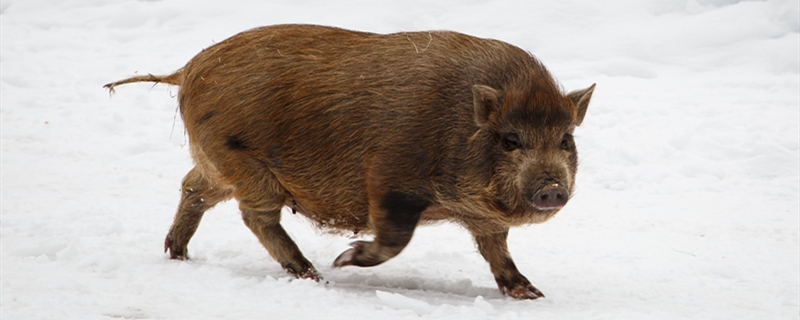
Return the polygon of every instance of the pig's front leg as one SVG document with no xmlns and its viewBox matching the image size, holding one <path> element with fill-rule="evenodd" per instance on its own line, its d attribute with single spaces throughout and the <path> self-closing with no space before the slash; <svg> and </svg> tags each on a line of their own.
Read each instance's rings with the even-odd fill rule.
<svg viewBox="0 0 800 320">
<path fill-rule="evenodd" d="M 519 299 L 535 299 L 545 297 L 542 293 L 530 283 L 528 279 L 519 272 L 508 251 L 507 243 L 508 229 L 497 233 L 484 234 L 472 231 L 473 236 L 478 247 L 479 251 L 489 264 L 496 281 L 498 287 L 504 295 Z"/>
<path fill-rule="evenodd" d="M 374 241 L 359 241 L 352 244 L 353 248 L 349 249 L 341 254 L 334 262 L 334 267 L 341 267 L 351 265 L 366 267 L 378 265 L 400 253 L 409 242 L 417 225 L 421 214 L 430 204 L 427 200 L 419 196 L 398 192 L 389 192 L 381 196 L 370 211 L 370 218 L 376 236 Z"/>
</svg>

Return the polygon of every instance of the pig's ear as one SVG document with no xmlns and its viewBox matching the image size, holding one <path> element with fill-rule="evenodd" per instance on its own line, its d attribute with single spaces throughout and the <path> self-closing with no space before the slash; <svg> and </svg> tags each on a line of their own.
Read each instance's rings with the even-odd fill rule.
<svg viewBox="0 0 800 320">
<path fill-rule="evenodd" d="M 586 114 L 591 97 L 596 84 L 592 84 L 591 86 L 585 89 L 573 91 L 568 94 L 569 97 L 577 109 L 577 116 L 575 122 L 575 126 L 580 126 Z"/>
<path fill-rule="evenodd" d="M 488 122 L 490 114 L 500 108 L 502 98 L 500 92 L 497 90 L 488 86 L 482 85 L 475 85 L 472 87 L 474 106 L 475 120 L 478 125 L 482 127 Z"/>
</svg>

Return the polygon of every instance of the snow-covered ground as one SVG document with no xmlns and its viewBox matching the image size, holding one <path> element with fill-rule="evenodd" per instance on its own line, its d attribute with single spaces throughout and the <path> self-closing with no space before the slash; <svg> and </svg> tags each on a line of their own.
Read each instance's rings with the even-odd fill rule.
<svg viewBox="0 0 800 320">
<path fill-rule="evenodd" d="M 800 15 L 797 0 L 740 1 L 736 0 L 360 1 L 214 1 L 2 0 L 0 17 L 1 219 L 2 261 L 0 315 L 3 319 L 349 319 L 443 318 L 460 319 L 800 319 Z M 576 196 L 556 218 L 544 224 L 512 229 L 509 248 L 519 267 L 547 297 L 533 302 L 503 298 L 465 230 L 449 224 L 420 228 L 403 254 L 378 267 L 333 269 L 329 265 L 352 239 L 321 233 L 304 220 L 285 211 L 284 225 L 309 259 L 320 269 L 328 284 L 292 279 L 273 261 L 241 221 L 234 201 L 209 211 L 189 247 L 192 261 L 171 261 L 161 250 L 178 201 L 180 180 L 192 165 L 180 119 L 176 114 L 175 87 L 142 84 L 121 87 L 111 99 L 101 85 L 136 73 L 172 73 L 205 47 L 251 27 L 289 22 L 322 24 L 383 33 L 413 30 L 448 29 L 510 42 L 536 54 L 569 91 L 598 83 L 584 125 L 575 132 L 581 159 Z"/>
</svg>

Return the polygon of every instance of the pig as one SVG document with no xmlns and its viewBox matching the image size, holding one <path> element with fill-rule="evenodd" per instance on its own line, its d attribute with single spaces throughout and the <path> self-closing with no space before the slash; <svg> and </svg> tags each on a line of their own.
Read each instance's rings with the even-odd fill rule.
<svg viewBox="0 0 800 320">
<path fill-rule="evenodd" d="M 112 94 L 118 85 L 135 82 L 154 82 L 180 86 L 177 97 L 194 166 L 182 180 L 180 204 L 164 243 L 171 259 L 187 259 L 187 246 L 205 211 L 226 200 L 236 198 L 245 224 L 272 256 L 290 275 L 319 281 L 321 277 L 280 224 L 282 207 L 288 207 L 325 229 L 370 236 L 373 241 L 356 241 L 335 259 L 332 266 L 376 266 L 399 254 L 408 244 L 417 226 L 446 219 L 468 229 L 503 294 L 518 299 L 536 299 L 545 296 L 518 270 L 507 249 L 509 227 L 545 222 L 561 210 L 573 194 L 578 161 L 573 132 L 583 121 L 595 85 L 565 94 L 544 66 L 531 54 L 511 44 L 449 31 L 413 32 L 377 34 L 313 25 L 274 25 L 247 30 L 206 48 L 173 74 L 136 76 L 104 85 Z"/>
</svg>

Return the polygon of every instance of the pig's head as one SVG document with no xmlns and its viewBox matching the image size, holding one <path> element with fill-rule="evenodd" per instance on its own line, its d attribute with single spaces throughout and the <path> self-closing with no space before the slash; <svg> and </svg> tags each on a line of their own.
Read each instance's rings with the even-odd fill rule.
<svg viewBox="0 0 800 320">
<path fill-rule="evenodd" d="M 503 90 L 477 84 L 473 88 L 475 120 L 480 129 L 472 138 L 471 142 L 476 151 L 485 155 L 483 169 L 487 169 L 488 184 L 482 192 L 494 210 L 504 214 L 504 218 L 510 224 L 536 223 L 545 221 L 554 215 L 567 203 L 573 192 L 578 160 L 573 134 L 574 129 L 582 123 L 595 85 L 564 95 L 552 81 L 525 81 L 525 83 L 507 86 Z"/>
</svg>

